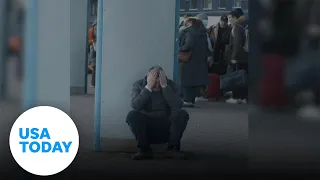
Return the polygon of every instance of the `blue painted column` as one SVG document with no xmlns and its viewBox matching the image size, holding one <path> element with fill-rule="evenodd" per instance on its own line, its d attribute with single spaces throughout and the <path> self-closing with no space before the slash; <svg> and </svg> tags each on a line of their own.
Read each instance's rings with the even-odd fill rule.
<svg viewBox="0 0 320 180">
<path fill-rule="evenodd" d="M 25 73 L 23 93 L 23 107 L 26 109 L 39 105 L 47 105 L 56 107 L 68 113 L 70 112 L 70 75 L 71 39 L 71 23 L 70 13 L 71 7 L 71 1 L 61 0 L 51 1 L 53 0 L 28 0 L 28 7 L 26 23 L 25 46 Z"/>
<path fill-rule="evenodd" d="M 97 27 L 97 47 L 96 52 L 97 50 L 96 63 L 96 77 L 95 98 L 95 102 L 94 123 L 94 150 L 96 151 L 100 151 L 101 147 L 100 143 L 101 141 L 101 119 L 102 99 L 101 95 L 102 83 L 102 67 L 103 49 L 102 45 L 103 37 L 103 27 L 105 26 L 104 21 L 104 0 L 98 0 L 98 6 Z"/>
<path fill-rule="evenodd" d="M 25 26 L 25 38 L 24 45 L 25 55 L 24 60 L 25 64 L 24 67 L 24 71 L 23 102 L 23 109 L 26 110 L 35 107 L 37 104 L 37 99 L 38 81 L 37 77 L 38 71 L 38 26 L 39 22 L 38 15 L 38 7 L 39 5 L 37 0 L 28 0 L 27 5 L 26 17 Z"/>
</svg>

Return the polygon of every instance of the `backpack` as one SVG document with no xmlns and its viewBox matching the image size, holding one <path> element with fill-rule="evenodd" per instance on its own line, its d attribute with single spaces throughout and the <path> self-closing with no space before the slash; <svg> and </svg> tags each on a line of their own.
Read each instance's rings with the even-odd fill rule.
<svg viewBox="0 0 320 180">
<path fill-rule="evenodd" d="M 95 34 L 95 27 L 91 27 L 89 30 L 88 35 L 88 41 L 89 45 L 92 45 L 92 41 L 94 40 L 95 36 L 94 32 Z"/>
<path fill-rule="evenodd" d="M 89 29 L 88 36 L 88 45 L 87 50 L 88 48 L 88 52 L 90 52 L 90 46 L 93 45 L 94 33 L 94 27 L 92 27 Z"/>
</svg>

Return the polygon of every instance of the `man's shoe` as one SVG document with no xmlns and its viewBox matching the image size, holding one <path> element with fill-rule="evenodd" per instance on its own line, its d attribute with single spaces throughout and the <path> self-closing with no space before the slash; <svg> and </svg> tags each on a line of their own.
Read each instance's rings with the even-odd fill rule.
<svg viewBox="0 0 320 180">
<path fill-rule="evenodd" d="M 140 160 L 153 159 L 153 153 L 151 152 L 138 152 L 135 154 L 131 156 L 132 160 Z"/>
<path fill-rule="evenodd" d="M 306 119 L 320 119 L 320 107 L 317 107 L 313 105 L 306 105 L 302 107 L 297 111 L 298 118 L 299 117 Z"/>
<path fill-rule="evenodd" d="M 194 104 L 188 102 L 184 102 L 183 105 L 183 107 L 188 108 L 193 108 L 194 106 Z"/>
<path fill-rule="evenodd" d="M 186 156 L 181 152 L 179 150 L 173 149 L 168 149 L 165 154 L 165 157 L 171 159 L 183 160 L 187 160 Z"/>
<path fill-rule="evenodd" d="M 238 100 L 240 104 L 247 104 L 247 99 L 240 99 Z"/>
<path fill-rule="evenodd" d="M 239 99 L 230 98 L 226 100 L 226 103 L 233 104 L 240 104 L 240 103 Z"/>
<path fill-rule="evenodd" d="M 196 97 L 195 100 L 195 102 L 208 102 L 209 100 L 203 97 Z"/>
</svg>

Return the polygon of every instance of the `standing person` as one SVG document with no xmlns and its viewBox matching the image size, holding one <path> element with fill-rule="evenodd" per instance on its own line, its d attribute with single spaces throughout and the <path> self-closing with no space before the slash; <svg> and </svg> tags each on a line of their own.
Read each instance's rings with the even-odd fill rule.
<svg viewBox="0 0 320 180">
<path fill-rule="evenodd" d="M 235 10 L 234 11 L 238 13 L 240 17 L 238 18 L 237 22 L 245 28 L 246 28 L 247 24 L 247 20 L 244 14 L 242 9 L 240 8 L 235 8 Z"/>
<path fill-rule="evenodd" d="M 188 52 L 192 53 L 188 61 L 189 62 L 180 62 L 180 77 L 181 87 L 183 88 L 183 92 L 184 106 L 187 107 L 194 107 L 196 97 L 198 93 L 198 88 L 202 86 L 207 85 L 209 82 L 208 74 L 207 55 L 208 48 L 207 31 L 204 27 L 202 23 L 196 19 L 190 18 L 186 23 L 187 29 L 184 30 L 185 34 L 180 44 L 179 53 Z"/>
<path fill-rule="evenodd" d="M 244 14 L 243 10 L 240 8 L 236 8 L 235 11 L 236 12 L 238 13 L 240 17 L 238 18 L 237 23 L 238 23 L 244 27 L 245 28 L 246 36 L 246 40 L 245 49 L 247 53 L 249 50 L 249 44 L 248 46 L 249 38 L 249 27 L 248 23 L 249 24 L 247 19 Z"/>
<path fill-rule="evenodd" d="M 186 14 L 185 16 L 184 14 L 183 21 L 180 23 L 179 28 L 180 28 L 184 26 L 185 26 L 186 21 L 193 16 L 189 15 L 191 14 Z"/>
<path fill-rule="evenodd" d="M 221 16 L 220 20 L 216 25 L 212 25 L 208 30 L 209 36 L 212 44 L 213 50 L 212 56 L 215 63 L 214 65 L 209 68 L 209 72 L 212 73 L 220 75 L 224 75 L 226 70 L 226 66 L 225 51 L 226 47 L 229 43 L 231 29 L 228 25 L 228 17 L 226 16 Z"/>
<path fill-rule="evenodd" d="M 245 70 L 248 74 L 248 64 L 246 54 L 244 49 L 246 37 L 245 30 L 243 26 L 242 26 L 237 22 L 239 18 L 240 17 L 238 13 L 234 11 L 233 11 L 228 14 L 228 19 L 232 29 L 231 30 L 230 41 L 226 51 L 227 55 L 227 62 L 229 63 L 228 67 L 227 72 L 231 72 L 237 70 Z M 228 103 L 247 103 L 248 93 L 248 88 L 246 87 L 241 87 L 243 88 L 239 88 L 232 90 L 233 95 L 234 96 L 229 99 L 225 101 Z"/>
<path fill-rule="evenodd" d="M 187 26 L 189 25 L 185 23 L 191 18 L 191 15 L 185 15 L 183 20 L 180 25 L 179 30 L 179 35 L 178 39 L 179 43 L 179 48 L 184 42 L 185 36 L 187 31 L 185 30 L 191 26 Z M 179 75 L 181 78 L 181 73 L 182 63 L 179 63 Z M 180 96 L 183 97 L 183 90 L 184 89 L 180 88 Z M 179 78 L 179 83 L 177 84 L 181 85 L 180 79 Z"/>
<path fill-rule="evenodd" d="M 12 1 L 8 1 L 9 3 L 9 19 L 8 23 L 9 31 L 8 29 L 9 35 L 9 44 L 8 42 L 9 55 L 12 55 L 16 57 L 17 63 L 17 76 L 19 80 L 22 78 L 23 72 L 23 43 L 23 39 L 25 20 L 26 2 L 22 0 L 14 0 Z"/>
<path fill-rule="evenodd" d="M 180 24 L 179 29 L 179 43 L 181 43 L 183 38 L 184 38 L 185 34 L 185 31 L 184 30 L 189 27 L 186 25 L 186 21 L 188 21 L 191 17 L 191 15 L 185 15 L 183 20 Z"/>
<path fill-rule="evenodd" d="M 197 102 L 206 102 L 209 100 L 205 97 L 207 97 L 207 86 L 205 85 L 198 87 L 198 94 L 195 100 Z M 201 21 L 201 24 L 200 22 L 198 23 L 202 26 L 201 27 L 206 29 L 208 25 L 208 16 L 206 14 L 202 13 L 198 15 L 196 17 L 198 21 Z M 212 60 L 214 59 L 212 59 L 211 55 L 213 50 L 211 42 L 208 33 L 207 36 L 207 42 L 208 46 L 207 51 L 208 49 L 206 59 L 208 60 L 208 64 L 212 64 L 213 63 Z M 209 58 L 210 56 L 211 58 Z"/>
<path fill-rule="evenodd" d="M 97 20 L 95 20 L 92 25 L 90 29 L 89 30 L 88 36 L 89 50 L 89 60 L 90 58 L 89 64 L 90 62 L 89 67 L 92 71 L 92 75 L 91 84 L 92 87 L 95 87 L 96 68 L 96 40 L 97 30 L 96 28 L 97 24 Z"/>
<path fill-rule="evenodd" d="M 202 13 L 198 15 L 197 16 L 196 18 L 202 22 L 205 28 L 206 27 L 208 26 L 208 16 L 206 14 Z"/>
</svg>

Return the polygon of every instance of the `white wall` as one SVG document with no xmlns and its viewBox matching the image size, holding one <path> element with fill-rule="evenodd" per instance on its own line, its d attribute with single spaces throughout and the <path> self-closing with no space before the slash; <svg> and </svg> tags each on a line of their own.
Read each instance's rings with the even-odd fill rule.
<svg viewBox="0 0 320 180">
<path fill-rule="evenodd" d="M 103 44 L 102 81 L 102 108 L 101 131 L 102 137 L 115 138 L 132 138 L 131 133 L 125 121 L 127 113 L 131 110 L 130 103 L 132 86 L 135 81 L 144 77 L 150 67 L 159 64 L 163 67 L 169 77 L 173 78 L 174 48 L 175 16 L 175 1 L 171 0 L 163 0 L 159 1 L 153 0 L 104 0 L 104 7 Z M 147 7 L 158 7 L 151 9 Z"/>
<path fill-rule="evenodd" d="M 70 17 L 70 28 L 71 32 L 70 36 L 71 40 L 70 53 L 71 53 L 70 58 L 70 74 L 71 90 L 71 94 L 85 94 L 85 81 L 86 73 L 85 69 L 86 65 L 86 45 L 87 37 L 86 39 L 87 27 L 87 12 L 87 0 L 71 0 Z"/>
<path fill-rule="evenodd" d="M 35 82 L 30 86 L 34 86 L 36 95 L 36 105 L 47 105 L 56 107 L 68 113 L 70 112 L 70 86 L 80 89 L 84 92 L 85 80 L 85 67 L 86 45 L 87 17 L 87 0 L 43 0 L 37 1 L 38 5 L 38 15 L 37 20 L 38 24 L 37 33 L 37 63 L 34 71 L 36 72 L 36 78 L 31 82 Z M 26 87 L 31 85 L 29 84 L 25 84 Z"/>
<path fill-rule="evenodd" d="M 38 60 L 36 69 L 37 73 L 37 77 L 36 88 L 38 105 L 49 105 L 54 106 L 63 110 L 68 113 L 70 109 L 70 31 L 70 0 L 42 0 L 38 2 L 38 55 Z"/>
</svg>

